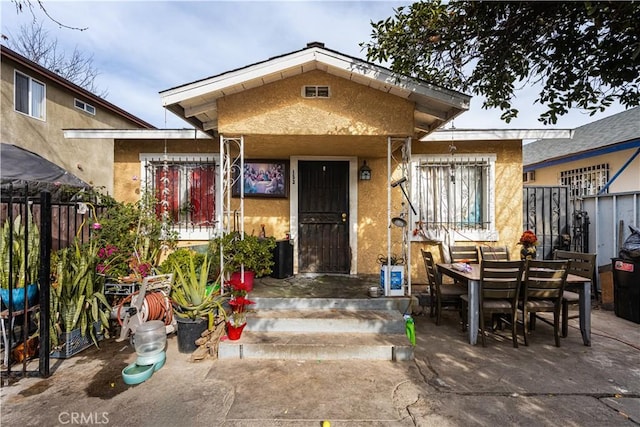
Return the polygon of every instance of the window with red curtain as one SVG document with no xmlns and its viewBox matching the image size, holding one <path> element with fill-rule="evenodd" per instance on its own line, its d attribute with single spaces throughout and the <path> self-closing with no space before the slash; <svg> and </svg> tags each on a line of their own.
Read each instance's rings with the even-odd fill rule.
<svg viewBox="0 0 640 427">
<path fill-rule="evenodd" d="M 215 162 L 186 162 L 172 161 L 168 162 L 152 161 L 154 193 L 159 202 L 156 207 L 156 214 L 161 217 L 166 208 L 170 222 L 177 226 L 189 226 L 212 227 L 215 223 Z"/>
<path fill-rule="evenodd" d="M 214 226 L 215 208 L 215 167 L 212 165 L 202 165 L 198 167 L 190 170 L 189 183 L 189 194 L 191 222 L 195 225 L 210 226 Z"/>
</svg>

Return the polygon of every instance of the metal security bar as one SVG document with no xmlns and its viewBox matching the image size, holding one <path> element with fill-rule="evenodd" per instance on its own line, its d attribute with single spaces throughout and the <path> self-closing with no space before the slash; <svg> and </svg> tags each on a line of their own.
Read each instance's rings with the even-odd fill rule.
<svg viewBox="0 0 640 427">
<path fill-rule="evenodd" d="M 572 198 L 596 195 L 605 187 L 609 179 L 609 164 L 601 164 L 564 171 L 560 172 L 560 185 L 569 186 L 570 190 L 570 195 Z"/>
<path fill-rule="evenodd" d="M 171 156 L 166 158 L 155 158 L 147 159 L 144 170 L 147 187 L 159 202 L 156 207 L 158 217 L 166 216 L 170 224 L 176 229 L 199 230 L 208 229 L 216 226 L 216 188 L 217 166 L 215 160 L 211 157 L 189 157 Z"/>
<path fill-rule="evenodd" d="M 416 164 L 415 176 L 418 177 L 416 185 L 417 193 L 414 197 L 418 206 L 418 220 L 421 228 L 427 230 L 444 228 L 462 231 L 469 230 L 489 230 L 492 226 L 489 216 L 489 200 L 488 196 L 491 170 L 489 161 L 484 158 L 452 157 L 438 157 L 421 160 Z"/>
</svg>

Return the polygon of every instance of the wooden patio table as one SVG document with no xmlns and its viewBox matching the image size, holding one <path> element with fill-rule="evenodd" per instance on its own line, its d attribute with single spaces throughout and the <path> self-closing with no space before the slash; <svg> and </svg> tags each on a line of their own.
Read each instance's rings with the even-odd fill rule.
<svg viewBox="0 0 640 427">
<path fill-rule="evenodd" d="M 469 340 L 470 344 L 475 345 L 477 342 L 479 323 L 479 299 L 480 277 L 480 264 L 469 264 L 471 271 L 462 271 L 455 269 L 451 263 L 438 263 L 437 268 L 440 274 L 448 276 L 458 281 L 467 285 L 469 305 L 468 304 Z M 591 284 L 589 279 L 584 277 L 572 274 L 568 274 L 565 286 L 566 290 L 577 290 L 579 294 L 579 323 L 584 345 L 591 346 Z"/>
</svg>

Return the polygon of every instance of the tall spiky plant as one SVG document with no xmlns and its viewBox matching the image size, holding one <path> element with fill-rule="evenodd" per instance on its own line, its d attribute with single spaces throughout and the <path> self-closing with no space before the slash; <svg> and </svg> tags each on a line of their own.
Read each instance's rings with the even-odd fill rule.
<svg viewBox="0 0 640 427">
<path fill-rule="evenodd" d="M 201 264 L 197 266 L 194 260 L 195 256 L 190 258 L 188 268 L 185 274 L 181 265 L 174 261 L 174 273 L 176 276 L 171 292 L 171 296 L 174 306 L 174 313 L 181 318 L 196 319 L 202 317 L 208 316 L 210 324 L 215 314 L 226 315 L 223 304 L 228 298 L 212 290 L 208 284 L 210 268 L 210 262 L 207 255 L 205 255 Z"/>
<path fill-rule="evenodd" d="M 39 230 L 34 221 L 30 210 L 27 210 L 28 234 L 25 224 L 23 224 L 21 215 L 16 216 L 11 224 L 9 218 L 5 221 L 0 234 L 0 287 L 7 289 L 9 286 L 10 277 L 13 288 L 22 288 L 28 283 L 34 283 L 38 277 L 39 261 L 40 235 Z M 25 258 L 25 245 L 28 249 L 28 254 Z"/>
</svg>

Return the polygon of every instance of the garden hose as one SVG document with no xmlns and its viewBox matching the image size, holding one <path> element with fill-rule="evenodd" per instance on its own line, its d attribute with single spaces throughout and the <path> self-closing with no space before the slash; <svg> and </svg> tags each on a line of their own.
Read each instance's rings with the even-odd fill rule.
<svg viewBox="0 0 640 427">
<path fill-rule="evenodd" d="M 141 310 L 145 313 L 144 321 L 151 320 L 164 320 L 166 326 L 167 325 L 171 324 L 173 318 L 171 306 L 169 302 L 161 292 L 153 292 L 145 295 L 144 301 Z M 121 327 L 123 326 L 121 315 L 121 310 L 124 304 L 131 301 L 132 296 L 139 294 L 136 292 L 129 295 L 119 303 L 116 315 L 118 322 Z"/>
</svg>

